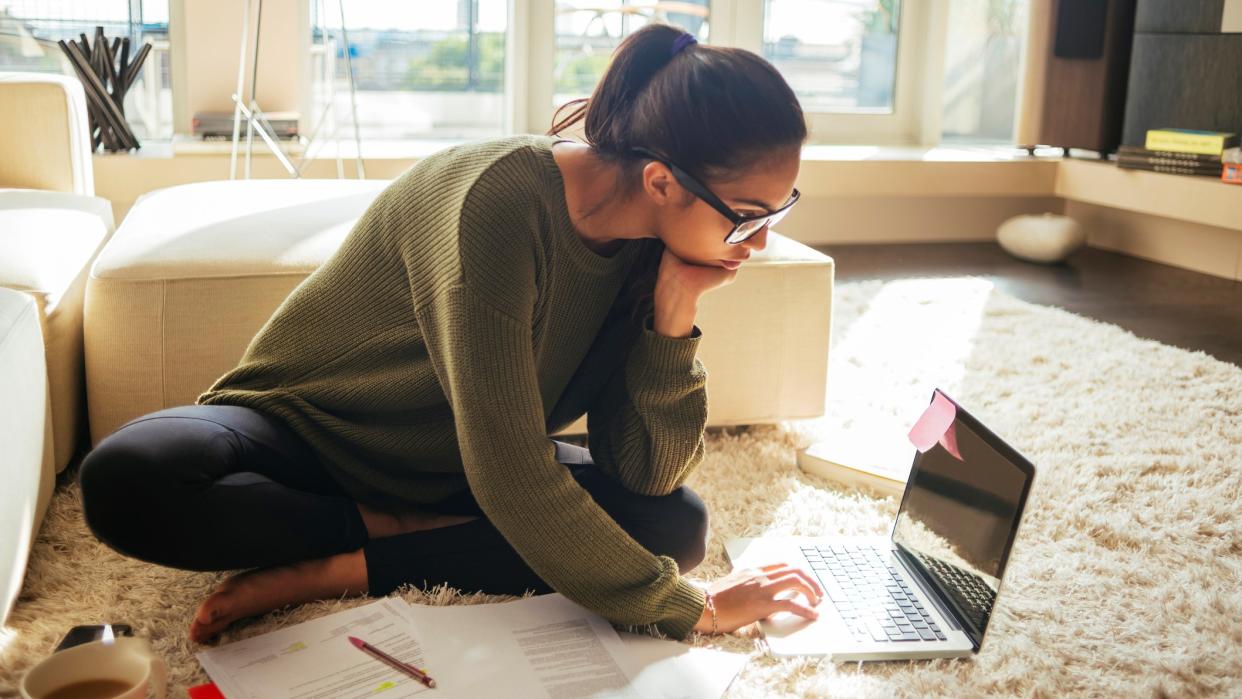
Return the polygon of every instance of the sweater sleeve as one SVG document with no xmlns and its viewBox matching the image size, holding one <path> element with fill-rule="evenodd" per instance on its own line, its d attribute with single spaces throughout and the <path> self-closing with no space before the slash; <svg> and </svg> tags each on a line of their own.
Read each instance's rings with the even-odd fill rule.
<svg viewBox="0 0 1242 699">
<path fill-rule="evenodd" d="M 635 541 L 602 509 L 555 458 L 555 446 L 545 432 L 543 410 L 533 354 L 531 324 L 497 309 L 460 281 L 437 290 L 415 307 L 428 353 L 452 409 L 466 479 L 483 512 L 532 569 L 555 590 L 614 623 L 630 625 L 654 624 L 671 637 L 685 638 L 703 612 L 705 600 L 703 591 L 681 576 L 673 558 L 654 555 Z"/>
<path fill-rule="evenodd" d="M 593 460 L 603 469 L 615 474 L 623 485 L 632 491 L 646 495 L 665 495 L 677 489 L 701 462 L 705 454 L 704 432 L 707 420 L 707 371 L 696 355 L 702 334 L 697 324 L 687 338 L 664 337 L 652 329 L 653 316 L 648 313 L 643 322 L 642 329 L 621 366 L 613 374 L 588 411 L 588 438 Z"/>
</svg>

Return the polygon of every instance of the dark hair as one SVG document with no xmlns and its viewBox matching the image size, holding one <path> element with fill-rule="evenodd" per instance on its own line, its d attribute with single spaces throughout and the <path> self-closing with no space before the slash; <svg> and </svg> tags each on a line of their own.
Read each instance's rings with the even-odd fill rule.
<svg viewBox="0 0 1242 699">
<path fill-rule="evenodd" d="M 642 157 L 632 154 L 629 149 L 639 145 L 660 154 L 707 183 L 726 182 L 742 176 L 756 163 L 790 148 L 800 147 L 808 135 L 803 113 L 795 94 L 777 70 L 764 58 L 743 49 L 690 44 L 674 55 L 671 48 L 685 30 L 666 24 L 648 24 L 626 37 L 616 49 L 607 70 L 590 97 L 569 102 L 557 109 L 549 135 L 555 135 L 584 119 L 584 139 L 602 160 L 619 166 L 620 184 L 613 196 L 630 197 L 641 185 Z M 618 296 L 617 306 L 630 309 L 631 320 L 640 321 L 653 310 L 654 289 L 664 245 L 657 239 L 640 241 L 645 245 L 631 275 Z M 558 122 L 561 111 L 576 104 L 572 112 Z"/>
</svg>

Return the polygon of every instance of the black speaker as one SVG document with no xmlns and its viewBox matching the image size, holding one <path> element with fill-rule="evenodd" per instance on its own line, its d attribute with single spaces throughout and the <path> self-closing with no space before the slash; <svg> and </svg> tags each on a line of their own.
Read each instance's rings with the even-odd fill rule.
<svg viewBox="0 0 1242 699">
<path fill-rule="evenodd" d="M 1228 3 L 1239 0 L 1139 0 L 1125 109 L 1123 140 L 1124 145 L 1144 146 L 1148 129 L 1168 127 L 1242 133 L 1242 35 L 1234 27 L 1224 26 Z"/>
<path fill-rule="evenodd" d="M 1050 51 L 1046 59 L 1044 98 L 1037 143 L 1068 148 L 1080 148 L 1104 153 L 1113 150 L 1120 143 L 1130 51 L 1135 17 L 1135 0 L 1052 0 L 1051 10 L 1053 19 Z"/>
<path fill-rule="evenodd" d="M 1058 58 L 1094 59 L 1103 57 L 1104 52 L 1108 13 L 1108 0 L 1077 0 L 1073 3 L 1061 3 L 1057 9 L 1053 49 L 1053 55 Z"/>
</svg>

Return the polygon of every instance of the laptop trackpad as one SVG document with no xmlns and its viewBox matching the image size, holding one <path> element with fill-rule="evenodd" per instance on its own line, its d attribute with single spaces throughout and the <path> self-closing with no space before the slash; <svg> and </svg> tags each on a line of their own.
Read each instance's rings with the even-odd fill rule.
<svg viewBox="0 0 1242 699">
<path fill-rule="evenodd" d="M 852 640 L 847 629 L 833 610 L 826 610 L 818 620 L 811 621 L 787 612 L 780 612 L 762 621 L 761 625 L 771 653 L 777 656 L 804 655 L 825 655 L 840 647 L 851 644 Z"/>
</svg>

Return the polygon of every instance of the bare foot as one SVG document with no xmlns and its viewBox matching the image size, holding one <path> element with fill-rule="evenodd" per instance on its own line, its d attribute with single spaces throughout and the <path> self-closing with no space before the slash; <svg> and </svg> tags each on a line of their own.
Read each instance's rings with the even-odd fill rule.
<svg viewBox="0 0 1242 699">
<path fill-rule="evenodd" d="M 234 621 L 290 605 L 321 599 L 365 594 L 368 589 L 364 552 L 360 549 L 354 552 L 288 565 L 252 570 L 233 576 L 221 584 L 200 606 L 189 631 L 190 640 L 200 643 L 210 640 Z"/>
<path fill-rule="evenodd" d="M 445 515 L 415 508 L 411 508 L 398 513 L 383 512 L 358 504 L 357 506 L 366 526 L 369 537 L 373 539 L 461 524 L 477 519 L 477 516 L 455 515 Z"/>
</svg>

